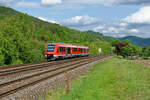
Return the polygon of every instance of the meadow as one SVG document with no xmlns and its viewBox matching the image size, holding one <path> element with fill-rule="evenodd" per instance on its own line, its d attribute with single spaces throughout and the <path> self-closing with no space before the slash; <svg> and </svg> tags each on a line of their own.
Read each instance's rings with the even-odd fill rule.
<svg viewBox="0 0 150 100">
<path fill-rule="evenodd" d="M 83 75 L 79 78 L 73 81 L 71 85 L 71 90 L 69 94 L 66 94 L 65 92 L 65 88 L 60 89 L 53 92 L 49 92 L 47 96 L 47 100 L 150 100 L 150 94 L 149 96 L 150 90 L 150 68 L 140 65 L 136 64 L 132 61 L 121 59 L 114 57 L 96 65 L 90 70 L 90 72 Z"/>
</svg>

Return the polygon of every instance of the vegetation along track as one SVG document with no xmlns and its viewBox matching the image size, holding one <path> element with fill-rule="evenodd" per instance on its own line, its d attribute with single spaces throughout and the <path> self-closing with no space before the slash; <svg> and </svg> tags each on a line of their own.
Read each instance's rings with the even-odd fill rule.
<svg viewBox="0 0 150 100">
<path fill-rule="evenodd" d="M 38 83 L 53 77 L 63 73 L 67 70 L 72 70 L 83 65 L 87 64 L 100 59 L 110 56 L 111 55 L 106 55 L 102 56 L 98 56 L 81 59 L 73 62 L 64 63 L 62 64 L 52 65 L 55 67 L 51 67 L 51 68 L 32 75 L 31 76 L 23 77 L 19 79 L 13 80 L 6 83 L 0 84 L 0 98 L 6 97 L 7 96 L 11 94 L 26 88 L 34 85 Z"/>
</svg>

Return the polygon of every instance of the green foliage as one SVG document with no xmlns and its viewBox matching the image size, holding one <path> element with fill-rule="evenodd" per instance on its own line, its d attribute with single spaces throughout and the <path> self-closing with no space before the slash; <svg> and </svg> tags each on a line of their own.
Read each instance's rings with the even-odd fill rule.
<svg viewBox="0 0 150 100">
<path fill-rule="evenodd" d="M 124 42 L 129 44 L 130 42 L 131 41 L 127 39 L 127 40 L 124 41 Z"/>
<path fill-rule="evenodd" d="M 150 47 L 143 47 L 142 50 L 142 54 L 145 58 L 150 57 Z"/>
<path fill-rule="evenodd" d="M 135 55 L 136 55 L 136 56 L 141 54 L 141 52 L 140 48 L 134 45 L 130 44 L 127 46 L 122 48 L 120 54 L 120 55 L 124 57 L 128 57 L 131 56 L 131 57 Z"/>
<path fill-rule="evenodd" d="M 4 64 L 4 56 L 2 52 L 2 48 L 0 48 L 0 66 Z"/>
<path fill-rule="evenodd" d="M 115 40 L 114 41 L 113 40 L 111 44 L 114 48 L 119 42 L 120 44 L 120 40 Z"/>
<path fill-rule="evenodd" d="M 0 21 L 0 65 L 2 65 L 7 64 L 5 65 L 14 64 L 18 64 L 36 62 L 43 61 L 44 59 L 44 52 L 45 44 L 50 43 L 55 43 L 59 42 L 71 44 L 76 45 L 82 45 L 89 46 L 90 48 L 90 55 L 94 55 L 98 54 L 98 49 L 102 47 L 102 54 L 112 53 L 111 48 L 111 44 L 106 40 L 108 39 L 102 39 L 106 36 L 103 36 L 103 38 L 99 37 L 99 35 L 96 35 L 88 33 L 82 32 L 55 24 L 49 23 L 38 19 L 28 15 L 13 10 L 13 9 L 0 6 L 0 19 L 1 17 Z"/>
</svg>

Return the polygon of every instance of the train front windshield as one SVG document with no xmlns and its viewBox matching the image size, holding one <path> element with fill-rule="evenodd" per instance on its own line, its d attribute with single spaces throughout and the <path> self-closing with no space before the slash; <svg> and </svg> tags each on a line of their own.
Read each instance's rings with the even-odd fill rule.
<svg viewBox="0 0 150 100">
<path fill-rule="evenodd" d="M 47 52 L 54 52 L 55 48 L 55 46 L 48 45 L 47 48 Z"/>
</svg>

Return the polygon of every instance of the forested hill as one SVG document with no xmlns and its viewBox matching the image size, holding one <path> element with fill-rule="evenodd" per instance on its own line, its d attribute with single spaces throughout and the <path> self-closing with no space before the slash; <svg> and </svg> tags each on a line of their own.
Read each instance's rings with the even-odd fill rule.
<svg viewBox="0 0 150 100">
<path fill-rule="evenodd" d="M 91 34 L 95 36 L 100 38 L 102 40 L 110 42 L 117 40 L 119 40 L 119 39 L 112 37 L 108 36 L 104 36 L 102 33 L 98 32 L 96 32 L 89 30 L 90 31 L 85 31 L 86 33 Z"/>
<path fill-rule="evenodd" d="M 121 41 L 128 40 L 133 44 L 139 46 L 144 46 L 145 47 L 150 45 L 150 38 L 142 38 L 134 36 L 126 36 L 128 37 L 119 38 Z"/>
<path fill-rule="evenodd" d="M 78 45 L 82 45 L 89 46 L 91 50 L 90 51 L 91 55 L 99 53 L 97 52 L 98 48 L 102 48 L 104 54 L 105 53 L 110 53 L 111 51 L 111 46 L 109 42 L 105 41 L 97 36 L 92 34 L 81 32 L 77 30 L 70 29 L 66 27 L 55 24 L 49 23 L 33 17 L 26 14 L 21 13 L 10 8 L 0 6 L 0 66 L 2 65 L 15 64 L 19 64 L 26 63 L 43 61 L 44 59 L 44 47 L 46 43 L 49 43 L 54 42 L 52 43 L 60 42 Z"/>
</svg>

